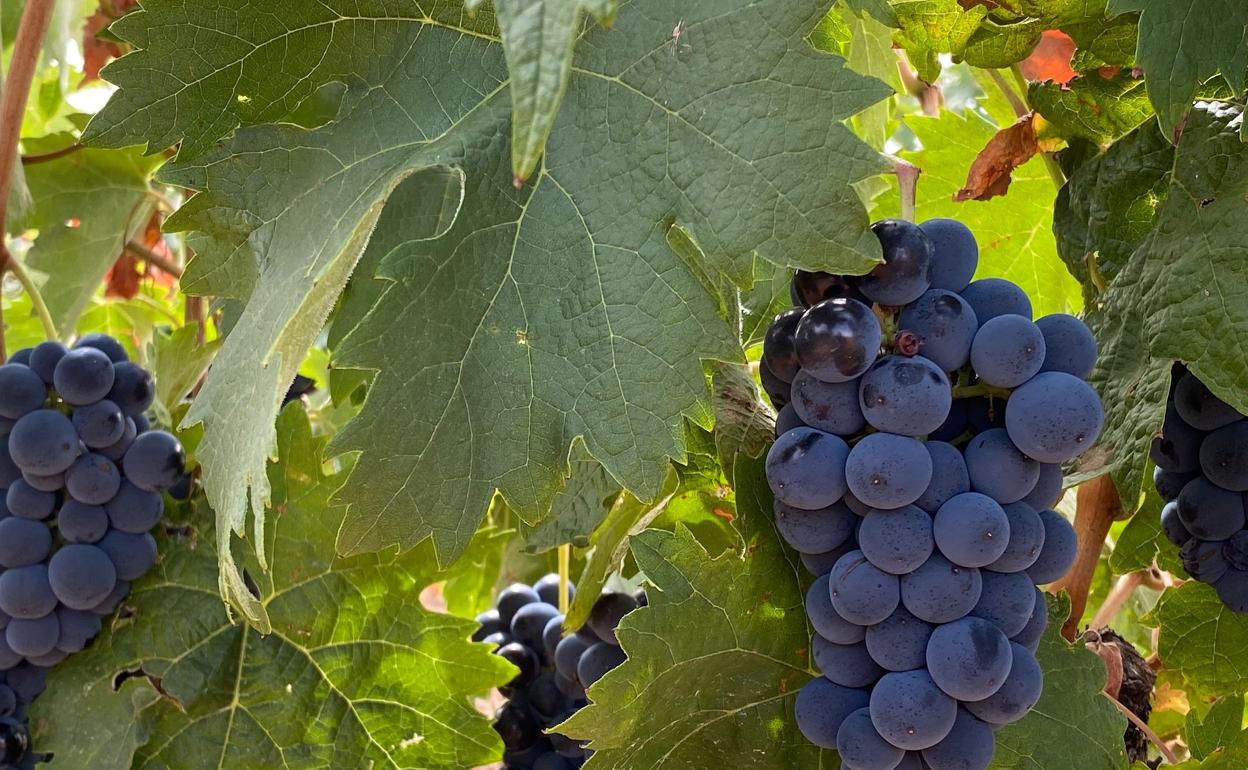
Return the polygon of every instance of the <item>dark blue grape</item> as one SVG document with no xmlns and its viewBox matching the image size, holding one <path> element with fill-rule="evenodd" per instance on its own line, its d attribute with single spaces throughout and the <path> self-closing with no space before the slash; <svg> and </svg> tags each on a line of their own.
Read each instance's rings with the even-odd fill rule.
<svg viewBox="0 0 1248 770">
<path fill-rule="evenodd" d="M 101 616 L 111 615 L 118 607 L 128 594 L 130 586 L 128 581 L 118 580 L 112 592 L 99 604 L 90 610 L 94 614 Z"/>
<path fill-rule="evenodd" d="M 118 494 L 122 481 L 120 473 L 112 461 L 100 454 L 88 453 L 80 457 L 65 474 L 65 488 L 74 499 L 87 504 L 101 505 L 110 501 Z"/>
<path fill-rule="evenodd" d="M 86 405 L 104 398 L 108 395 L 114 383 L 115 375 L 113 364 L 105 353 L 91 347 L 81 347 L 69 352 L 57 363 L 54 373 L 54 387 L 63 400 L 70 404 L 77 406 Z"/>
<path fill-rule="evenodd" d="M 124 421 L 124 427 L 122 437 L 115 443 L 103 448 L 97 451 L 116 463 L 122 461 L 126 452 L 134 441 L 138 433 L 134 418 L 126 417 Z"/>
<path fill-rule="evenodd" d="M 481 613 L 476 616 L 476 620 L 478 627 L 471 637 L 472 641 L 479 642 L 483 640 L 489 635 L 501 632 L 505 629 L 495 608 Z"/>
<path fill-rule="evenodd" d="M 866 627 L 846 620 L 836 610 L 831 601 L 830 576 L 826 574 L 818 577 L 811 585 L 806 594 L 805 605 L 807 616 L 818 635 L 830 641 L 840 644 L 851 644 L 862 641 L 866 634 Z"/>
<path fill-rule="evenodd" d="M 1227 541 L 1208 541 L 1191 539 L 1181 547 L 1180 555 L 1184 568 L 1190 576 L 1199 581 L 1209 584 L 1216 584 L 1226 573 L 1230 566 L 1225 557 L 1225 548 Z"/>
<path fill-rule="evenodd" d="M 926 664 L 926 649 L 934 626 L 916 617 L 903 607 L 898 607 L 890 617 L 866 630 L 865 645 L 873 660 L 886 670 L 897 672 L 923 668 Z"/>
<path fill-rule="evenodd" d="M 69 653 L 81 651 L 101 631 L 102 624 L 99 616 L 93 613 L 75 610 L 65 607 L 59 607 L 56 612 L 60 625 L 60 637 L 57 646 L 61 651 Z"/>
<path fill-rule="evenodd" d="M 933 513 L 954 496 L 971 491 L 970 480 L 963 454 L 954 445 L 930 439 L 924 443 L 931 457 L 933 470 L 931 481 L 923 494 L 914 504 L 928 513 Z"/>
<path fill-rule="evenodd" d="M 973 310 L 963 298 L 953 292 L 940 289 L 931 289 L 901 311 L 898 323 L 900 330 L 917 335 L 919 339 L 919 353 L 934 362 L 945 372 L 955 371 L 963 367 L 969 359 L 972 344 L 979 326 Z"/>
<path fill-rule="evenodd" d="M 948 735 L 954 724 L 957 712 L 957 702 L 941 691 L 927 671 L 919 669 L 910 671 L 889 673 L 877 683 L 870 696 L 870 713 L 873 724 L 883 737 L 893 745 L 906 750 L 920 750 L 935 745 Z"/>
<path fill-rule="evenodd" d="M 17 517 L 8 517 L 0 520 L 0 567 L 11 568 L 28 566 L 42 562 L 49 554 L 52 544 L 52 537 L 49 528 L 43 522 Z"/>
<path fill-rule="evenodd" d="M 1011 637 L 1021 632 L 1026 626 L 1034 611 L 1035 595 L 1034 586 L 1026 572 L 1003 573 L 986 570 L 981 573 L 983 586 L 980 600 L 970 614 L 989 621 L 999 628 L 1006 637 Z"/>
<path fill-rule="evenodd" d="M 861 551 L 852 551 L 841 557 L 828 575 L 832 606 L 840 616 L 851 623 L 867 626 L 883 621 L 896 609 L 900 601 L 898 577 L 885 572 L 872 565 Z"/>
<path fill-rule="evenodd" d="M 933 247 L 925 232 L 913 223 L 902 220 L 890 219 L 876 222 L 872 226 L 872 230 L 880 241 L 883 252 L 883 261 L 868 274 L 859 278 L 858 288 L 868 299 L 885 306 L 901 306 L 913 301 L 930 287 L 933 256 Z"/>
<path fill-rule="evenodd" d="M 121 439 L 125 432 L 126 420 L 119 407 L 112 400 L 105 399 L 73 410 L 72 423 L 85 444 L 91 448 L 97 449 L 111 446 Z"/>
<path fill-rule="evenodd" d="M 45 341 L 34 348 L 31 353 L 29 366 L 33 372 L 37 374 L 46 385 L 52 385 L 56 365 L 68 353 L 68 349 L 60 343 L 55 341 Z"/>
<path fill-rule="evenodd" d="M 863 519 L 858 534 L 859 548 L 872 564 L 881 570 L 896 575 L 906 574 L 921 566 L 930 557 L 934 549 L 932 516 L 913 504 L 895 510 L 873 510 Z"/>
<path fill-rule="evenodd" d="M 772 373 L 780 379 L 791 383 L 799 370 L 800 366 L 795 348 L 794 336 L 805 311 L 797 308 L 792 308 L 777 315 L 769 327 L 764 337 L 763 359 Z"/>
<path fill-rule="evenodd" d="M 1002 388 L 1014 388 L 1026 382 L 1040 371 L 1046 351 L 1043 335 L 1038 327 L 1028 319 L 1018 315 L 1006 314 L 991 319 L 980 326 L 971 347 L 970 362 L 981 381 L 989 385 Z"/>
<path fill-rule="evenodd" d="M 573 679 L 577 678 L 577 666 L 581 655 L 593 644 L 577 633 L 562 638 L 556 647 L 554 658 L 555 668 L 561 675 Z"/>
<path fill-rule="evenodd" d="M 1011 643 L 1012 663 L 1009 674 L 1001 688 L 987 699 L 963 704 L 970 713 L 979 719 L 990 724 L 1003 725 L 1018 721 L 1024 717 L 1038 701 L 1043 691 L 1043 672 L 1033 652 L 1016 643 Z"/>
<path fill-rule="evenodd" d="M 1064 475 L 1060 464 L 1054 463 L 1040 463 L 1040 471 L 1035 486 L 1021 501 L 1036 509 L 1053 508 L 1062 497 L 1063 491 Z"/>
<path fill-rule="evenodd" d="M 14 652 L 27 658 L 34 658 L 52 652 L 59 641 L 60 629 L 57 617 L 53 612 L 40 618 L 28 619 L 14 618 L 4 631 L 7 644 Z"/>
<path fill-rule="evenodd" d="M 792 401 L 786 408 L 792 408 L 799 424 L 841 436 L 851 436 L 860 432 L 866 424 L 859 401 L 859 380 L 836 383 L 823 382 L 804 370 L 798 372 L 792 383 L 791 394 Z"/>
<path fill-rule="evenodd" d="M 524 688 L 535 679 L 541 667 L 537 654 L 528 646 L 518 642 L 510 642 L 499 648 L 495 654 L 516 666 L 519 670 L 515 677 L 506 684 L 506 688 Z"/>
<path fill-rule="evenodd" d="M 982 593 L 982 578 L 979 569 L 961 567 L 952 563 L 939 553 L 934 553 L 926 563 L 913 572 L 901 577 L 901 600 L 906 609 L 917 617 L 930 623 L 938 624 L 951 622 L 967 615 L 978 602 Z"/>
<path fill-rule="evenodd" d="M 782 409 L 791 402 L 791 385 L 778 377 L 767 367 L 766 362 L 759 360 L 759 377 L 763 390 L 775 409 Z"/>
<path fill-rule="evenodd" d="M 878 355 L 883 337 L 878 320 L 869 306 L 851 299 L 833 299 L 821 303 L 809 309 L 800 321 L 795 336 L 795 348 L 803 369 L 824 382 L 844 382 L 857 378 L 867 371 Z"/>
<path fill-rule="evenodd" d="M 32 619 L 42 617 L 54 610 L 58 601 L 49 582 L 49 569 L 44 563 L 6 570 L 0 575 L 0 609 L 11 618 L 21 618 Z"/>
<path fill-rule="evenodd" d="M 540 739 L 542 727 L 538 714 L 527 704 L 517 700 L 511 700 L 496 710 L 492 724 L 508 752 L 519 751 L 530 748 Z"/>
<path fill-rule="evenodd" d="M 775 429 L 774 434 L 776 438 L 791 430 L 801 427 L 811 427 L 804 423 L 798 415 L 792 403 L 788 403 L 778 410 L 775 422 Z"/>
<path fill-rule="evenodd" d="M 990 696 L 1000 688 L 1009 672 L 1012 658 L 1009 640 L 994 624 L 981 618 L 967 617 L 941 626 L 934 631 L 927 649 L 927 669 L 939 688 L 953 698 L 963 701 L 981 700 Z"/>
<path fill-rule="evenodd" d="M 47 397 L 47 388 L 39 376 L 28 367 L 10 362 L 0 366 L 0 416 L 15 420 L 40 408 Z"/>
<path fill-rule="evenodd" d="M 526 605 L 517 610 L 510 624 L 510 634 L 515 641 L 534 649 L 539 649 L 542 645 L 544 640 L 543 635 L 547 624 L 553 619 L 559 616 L 557 608 L 543 602 L 534 602 Z"/>
<path fill-rule="evenodd" d="M 1224 556 L 1230 566 L 1237 569 L 1248 570 L 1248 530 L 1241 530 L 1226 541 Z"/>
<path fill-rule="evenodd" d="M 987 770 L 992 763 L 995 752 L 995 739 L 991 727 L 960 708 L 956 720 L 948 736 L 938 744 L 921 752 L 923 759 L 930 770 Z"/>
<path fill-rule="evenodd" d="M 115 365 L 115 380 L 108 397 L 117 404 L 127 416 L 140 416 L 154 403 L 156 392 L 155 384 L 151 374 L 137 364 L 130 362 L 122 362 Z"/>
<path fill-rule="evenodd" d="M 981 327 L 993 318 L 1008 314 L 1020 315 L 1030 320 L 1032 316 L 1032 309 L 1030 301 L 1025 292 L 1015 284 L 1007 280 L 998 278 L 984 278 L 973 282 L 960 292 L 962 296 L 972 307 Z"/>
<path fill-rule="evenodd" d="M 1065 575 L 1073 564 L 1077 553 L 1078 546 L 1076 534 L 1072 526 L 1065 518 L 1053 511 L 1045 509 L 1037 512 L 1045 528 L 1045 536 L 1042 550 L 1035 563 L 1027 571 L 1035 585 L 1045 585 L 1053 582 Z"/>
<path fill-rule="evenodd" d="M 1177 499 L 1178 514 L 1187 530 L 1194 536 L 1203 540 L 1225 540 L 1246 526 L 1246 514 L 1243 495 L 1223 489 L 1202 477 L 1197 477 L 1184 486 Z"/>
<path fill-rule="evenodd" d="M 72 609 L 90 610 L 110 595 L 116 584 L 118 573 L 107 553 L 96 545 L 74 544 L 64 546 L 54 554 L 48 565 L 48 579 L 53 591 L 62 604 Z"/>
<path fill-rule="evenodd" d="M 831 434 L 809 428 L 799 428 L 784 434 L 771 447 L 766 458 L 766 473 L 769 485 L 778 499 L 791 506 L 806 509 L 821 509 L 833 504 L 842 498 L 846 490 L 845 471 L 849 448 L 843 439 Z"/>
<path fill-rule="evenodd" d="M 890 510 L 914 503 L 926 490 L 932 479 L 932 459 L 923 443 L 912 438 L 886 433 L 875 433 L 864 437 L 854 446 L 845 462 L 844 475 L 849 489 L 857 499 L 873 508 Z"/>
<path fill-rule="evenodd" d="M 6 509 L 14 516 L 37 520 L 42 520 L 50 516 L 56 505 L 57 497 L 54 493 L 41 491 L 36 489 L 24 480 L 18 480 L 9 486 L 5 498 Z"/>
<path fill-rule="evenodd" d="M 613 644 L 618 644 L 616 633 L 619 624 L 623 617 L 637 608 L 637 602 L 631 595 L 617 592 L 606 592 L 599 596 L 592 607 L 586 624 L 602 641 Z"/>
<path fill-rule="evenodd" d="M 6 488 L 14 482 L 24 477 L 23 473 L 12 458 L 9 450 L 10 434 L 0 435 L 0 488 Z M 0 500 L 4 496 L 0 495 Z"/>
<path fill-rule="evenodd" d="M 871 658 L 864 643 L 860 641 L 850 644 L 836 644 L 816 634 L 812 641 L 812 657 L 816 668 L 827 678 L 837 684 L 847 687 L 869 687 L 883 675 L 884 671 Z"/>
<path fill-rule="evenodd" d="M 1160 517 L 1162 532 L 1171 543 L 1177 546 L 1182 546 L 1192 538 L 1192 534 L 1187 529 L 1179 516 L 1177 503 L 1172 501 L 1163 506 Z"/>
<path fill-rule="evenodd" d="M 933 520 L 933 532 L 936 544 L 942 554 L 953 563 L 963 567 L 974 568 L 983 567 L 993 563 L 1004 554 L 1009 542 L 1010 534 L 1009 520 L 1000 504 L 984 494 L 972 492 L 953 497 L 939 509 Z"/>
<path fill-rule="evenodd" d="M 1097 345 L 1091 330 L 1079 318 L 1066 314 L 1051 314 L 1038 319 L 1036 323 L 1044 337 L 1046 354 L 1040 371 L 1061 371 L 1085 380 L 1091 374 L 1095 366 L 1097 355 Z"/>
<path fill-rule="evenodd" d="M 1022 453 L 1012 442 L 1006 430 L 996 428 L 982 432 L 971 439 L 965 447 L 964 456 L 971 489 L 992 498 L 1003 505 L 1019 501 L 1034 489 L 1039 479 L 1040 464 Z"/>
<path fill-rule="evenodd" d="M 1155 467 L 1153 477 L 1154 485 L 1159 495 L 1167 502 L 1172 502 L 1176 501 L 1183 488 L 1191 481 L 1201 474 L 1197 473 L 1175 473 L 1164 471 L 1159 467 Z"/>
<path fill-rule="evenodd" d="M 1201 468 L 1206 478 L 1223 489 L 1241 492 L 1248 491 L 1248 420 L 1241 420 L 1211 432 L 1201 446 L 1199 455 Z"/>
<path fill-rule="evenodd" d="M 149 491 L 161 491 L 173 485 L 182 473 L 185 460 L 183 448 L 174 436 L 163 431 L 150 431 L 138 435 L 127 451 L 122 462 L 127 480 L 141 489 Z"/>
<path fill-rule="evenodd" d="M 1009 543 L 1001 556 L 986 568 L 990 570 L 1007 573 L 1024 571 L 1030 568 L 1036 562 L 1043 550 L 1046 533 L 1045 525 L 1034 507 L 1021 501 L 1002 506 L 1008 520 L 1010 529 Z"/>
<path fill-rule="evenodd" d="M 31 473 L 23 472 L 22 479 L 28 484 L 35 489 L 42 492 L 59 492 L 64 486 L 65 474 L 61 473 L 49 475 L 40 475 Z"/>
<path fill-rule="evenodd" d="M 58 411 L 41 409 L 32 412 L 19 419 L 8 437 L 8 449 L 13 462 L 22 470 L 41 475 L 51 475 L 67 471 L 79 455 L 79 438 L 70 420 Z"/>
<path fill-rule="evenodd" d="M 593 645 L 581 656 L 577 669 L 579 682 L 588 689 L 606 674 L 620 665 L 626 660 L 626 656 L 618 646 L 604 642 L 600 642 Z"/>
<path fill-rule="evenodd" d="M 807 308 L 829 299 L 843 298 L 866 302 L 866 299 L 856 287 L 857 278 L 853 276 L 836 275 L 823 272 L 812 272 L 797 270 L 794 275 L 790 285 L 790 297 L 794 304 Z"/>
<path fill-rule="evenodd" d="M 1200 448 L 1207 434 L 1187 424 L 1178 413 L 1175 403 L 1172 401 L 1167 403 L 1162 435 L 1155 438 L 1150 449 L 1150 457 L 1158 467 L 1166 471 L 1178 473 L 1190 473 L 1200 469 Z"/>
<path fill-rule="evenodd" d="M 525 605 L 541 601 L 540 597 L 534 589 L 527 585 L 517 583 L 509 586 L 499 593 L 497 601 L 497 607 L 501 621 L 506 628 L 510 628 L 511 622 L 516 612 Z"/>
<path fill-rule="evenodd" d="M 1180 379 L 1174 391 L 1173 398 L 1178 414 L 1189 426 L 1202 431 L 1213 431 L 1237 421 L 1243 417 L 1232 407 L 1216 396 L 1197 378 L 1189 372 Z"/>
<path fill-rule="evenodd" d="M 811 554 L 799 553 L 799 558 L 807 571 L 812 575 L 816 577 L 827 575 L 840 557 L 849 552 L 857 549 L 856 539 L 851 537 L 846 543 L 839 547 L 830 551 L 819 554 Z"/>
<path fill-rule="evenodd" d="M 774 516 L 778 532 L 789 545 L 799 552 L 815 554 L 827 552 L 845 543 L 853 533 L 858 521 L 857 517 L 842 501 L 822 509 L 810 510 L 793 508 L 776 499 L 774 503 Z"/>
<path fill-rule="evenodd" d="M 560 579 L 558 573 L 548 573 L 533 584 L 533 588 L 537 593 L 542 601 L 550 605 L 558 607 L 559 603 Z M 575 585 L 569 580 L 567 587 L 569 603 L 575 595 Z"/>
<path fill-rule="evenodd" d="M 1047 626 L 1048 618 L 1048 606 L 1045 594 L 1037 588 L 1035 606 L 1032 617 L 1022 632 L 1012 637 L 1011 641 L 1015 642 L 1033 652 L 1037 649 L 1040 641 Z"/>
<path fill-rule="evenodd" d="M 150 420 L 144 415 L 134 415 L 133 419 L 135 423 L 137 433 L 141 434 L 151 430 Z"/>
<path fill-rule="evenodd" d="M 940 367 L 924 357 L 889 356 L 876 363 L 861 379 L 859 395 L 862 412 L 868 422 L 879 431 L 908 436 L 922 436 L 937 430 L 946 421 L 952 400 L 950 382 Z"/>
<path fill-rule="evenodd" d="M 1074 376 L 1059 372 L 1044 372 L 1036 376 L 1013 392 L 1006 407 L 1006 428 L 1012 441 L 1023 453 L 1040 462 L 1059 463 L 1073 459 L 1091 447 L 1099 435 L 1103 424 L 1104 415 L 1100 397 L 1088 384 Z"/>
<path fill-rule="evenodd" d="M 967 399 L 958 399 L 953 401 L 945 421 L 938 429 L 927 435 L 927 441 L 949 442 L 958 438 L 968 430 L 969 418 L 967 407 Z"/>
<path fill-rule="evenodd" d="M 89 505 L 70 499 L 64 502 L 57 516 L 57 529 L 62 538 L 70 543 L 81 543 L 88 544 L 95 543 L 102 539 L 109 529 L 109 518 L 104 507 L 95 505 Z"/>
<path fill-rule="evenodd" d="M 794 707 L 795 720 L 800 731 L 811 743 L 824 748 L 835 749 L 837 734 L 849 714 L 869 705 L 871 694 L 864 690 L 839 686 L 822 677 L 817 677 L 807 682 L 798 693 Z"/>
<path fill-rule="evenodd" d="M 150 531 L 159 521 L 164 509 L 163 498 L 159 493 L 141 490 L 127 480 L 123 480 L 117 493 L 104 506 L 112 526 L 120 531 L 136 534 L 141 534 Z"/>
<path fill-rule="evenodd" d="M 1232 568 L 1227 571 L 1217 583 L 1215 587 L 1219 597 L 1225 606 L 1233 611 L 1241 613 L 1248 613 L 1248 571 L 1241 569 Z"/>
<path fill-rule="evenodd" d="M 20 364 L 25 366 L 29 366 L 31 355 L 34 349 L 30 348 L 22 348 L 12 354 L 9 358 L 9 363 Z"/>
<path fill-rule="evenodd" d="M 80 338 L 74 345 L 74 349 L 87 348 L 95 348 L 105 353 L 112 363 L 119 363 L 128 361 L 129 357 L 123 345 L 111 336 L 101 333 L 90 333 Z"/>
<path fill-rule="evenodd" d="M 973 277 L 978 265 L 979 250 L 974 236 L 970 229 L 957 220 L 946 218 L 934 218 L 924 221 L 919 226 L 932 242 L 933 252 L 931 283 L 933 288 L 959 292 L 966 288 Z"/>
<path fill-rule="evenodd" d="M 136 580 L 144 574 L 156 563 L 157 549 L 155 541 L 150 534 L 137 535 L 111 530 L 98 544 L 99 548 L 108 554 L 116 569 L 118 580 L 131 581 Z"/>
<path fill-rule="evenodd" d="M 869 708 L 862 708 L 847 716 L 840 727 L 837 738 L 837 751 L 843 766 L 857 770 L 895 770 L 904 757 L 904 751 L 885 740 L 875 728 Z"/>
</svg>

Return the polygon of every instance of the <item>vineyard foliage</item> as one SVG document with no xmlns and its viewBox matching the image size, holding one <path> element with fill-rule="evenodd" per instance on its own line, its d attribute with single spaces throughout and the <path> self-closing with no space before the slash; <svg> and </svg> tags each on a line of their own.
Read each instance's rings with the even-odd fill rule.
<svg viewBox="0 0 1248 770">
<path fill-rule="evenodd" d="M 1128 718 L 1103 689 L 1115 670 L 1072 633 L 1108 624 L 1140 650 L 1156 673 L 1151 753 L 1187 770 L 1238 768 L 1247 764 L 1248 621 L 1190 580 L 1161 530 L 1149 445 L 1163 423 L 1173 363 L 1181 360 L 1220 399 L 1248 415 L 1248 123 L 1248 5 L 1212 0 L 1196 12 L 1173 0 L 328 0 L 313 4 L 271 0 L 56 0 L 26 103 L 5 225 L 13 265 L 2 288 L 5 350 L 96 331 L 115 335 L 157 379 L 154 420 L 184 442 L 196 494 L 166 508 L 158 562 L 91 648 L 56 667 L 30 715 L 33 744 L 53 768 L 467 768 L 500 762 L 504 746 L 489 723 L 490 695 L 515 669 L 469 637 L 500 587 L 555 571 L 565 555 L 579 590 L 567 609 L 567 628 L 580 627 L 602 588 L 647 588 L 649 605 L 625 617 L 618 634 L 629 659 L 590 689 L 591 703 L 561 728 L 595 749 L 590 770 L 678 767 L 838 768 L 836 753 L 808 744 L 793 722 L 793 699 L 815 671 L 803 602 L 810 579 L 776 531 L 761 459 L 773 439 L 775 413 L 760 394 L 757 362 L 770 320 L 787 306 L 793 269 L 865 274 L 882 258 L 870 221 L 907 214 L 960 219 L 980 238 L 979 277 L 1006 277 L 1028 292 L 1036 314 L 1080 314 L 1096 334 L 1100 359 L 1090 380 L 1106 406 L 1104 435 L 1068 472 L 1061 514 L 1079 519 L 1080 562 L 1049 596 L 1051 623 L 1039 649 L 1046 693 L 1029 717 L 998 732 L 994 770 L 1137 770 L 1122 741 Z M 5 59 L 20 57 L 23 2 L 0 4 Z M 918 168 L 917 193 L 898 180 Z"/>
</svg>

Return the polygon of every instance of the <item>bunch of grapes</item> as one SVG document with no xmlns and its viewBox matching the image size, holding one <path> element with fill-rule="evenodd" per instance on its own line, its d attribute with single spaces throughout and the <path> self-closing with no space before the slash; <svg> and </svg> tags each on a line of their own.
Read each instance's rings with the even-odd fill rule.
<svg viewBox="0 0 1248 770">
<path fill-rule="evenodd" d="M 1248 507 L 1248 419 L 1213 394 L 1201 381 L 1180 365 L 1176 365 L 1161 436 L 1154 439 L 1150 454 L 1155 466 L 1154 481 L 1159 494 L 1167 501 L 1160 514 L 1163 533 L 1174 545 L 1179 546 L 1184 569 L 1192 578 L 1213 586 L 1224 604 L 1235 612 L 1248 612 L 1248 532 L 1245 514 Z"/>
<path fill-rule="evenodd" d="M 1104 422 L 1101 401 L 1086 379 L 1098 354 L 1090 330 L 1076 317 L 1058 313 L 1033 321 L 1030 300 L 1016 284 L 995 278 L 973 281 L 979 250 L 970 229 L 951 219 L 933 219 L 920 225 L 888 219 L 872 226 L 883 247 L 884 262 L 861 278 L 798 271 L 791 286 L 795 308 L 778 315 L 767 333 L 760 370 L 765 389 L 778 409 L 777 438 L 765 462 L 779 531 L 815 576 L 805 605 L 814 629 L 812 660 L 823 676 L 805 685 L 796 701 L 797 724 L 809 741 L 837 751 L 846 770 L 985 770 L 995 753 L 994 729 L 1024 717 L 1042 693 L 1042 674 L 1034 653 L 1047 622 L 1047 606 L 1039 588 L 1066 573 L 1076 556 L 1076 533 L 1052 508 L 1062 494 L 1063 464 L 1090 448 Z"/>
<path fill-rule="evenodd" d="M 564 721 L 588 702 L 585 689 L 626 660 L 615 635 L 622 616 L 647 603 L 644 589 L 633 594 L 606 591 L 596 600 L 585 626 L 570 635 L 563 636 L 564 617 L 559 611 L 559 575 L 549 574 L 533 585 L 513 584 L 499 593 L 495 608 L 476 617 L 480 626 L 472 639 L 496 645 L 495 653 L 515 665 L 520 673 L 500 690 L 509 700 L 495 713 L 494 726 L 505 743 L 504 765 L 509 770 L 570 770 L 581 767 L 591 752 L 566 736 L 543 731 Z M 569 602 L 575 587 L 568 585 Z"/>
<path fill-rule="evenodd" d="M 154 566 L 158 553 L 150 531 L 163 515 L 163 492 L 181 479 L 183 448 L 170 433 L 150 430 L 145 413 L 155 398 L 152 375 L 130 360 L 118 341 L 100 333 L 83 337 L 71 351 L 55 341 L 17 352 L 0 369 L 0 485 L 4 490 L 0 518 L 0 718 L 0 768 L 27 768 L 36 764 L 22 725 L 27 705 L 42 691 L 47 669 L 88 645 L 102 629 L 102 619 L 117 609 L 133 582 Z"/>
</svg>

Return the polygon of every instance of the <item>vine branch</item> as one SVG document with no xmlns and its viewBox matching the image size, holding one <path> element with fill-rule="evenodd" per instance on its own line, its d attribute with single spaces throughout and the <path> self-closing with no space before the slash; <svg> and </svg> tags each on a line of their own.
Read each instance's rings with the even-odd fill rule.
<svg viewBox="0 0 1248 770">
<path fill-rule="evenodd" d="M 183 268 L 167 258 L 162 256 L 145 245 L 135 240 L 129 240 L 124 248 L 137 255 L 146 262 L 179 279 L 183 276 Z"/>
<path fill-rule="evenodd" d="M 1102 691 L 1103 695 L 1134 725 L 1154 744 L 1170 764 L 1178 764 L 1178 758 L 1170 748 L 1143 720 L 1109 693 Z"/>
<path fill-rule="evenodd" d="M 0 236 L 7 231 L 7 220 L 14 169 L 17 163 L 22 121 L 43 42 L 55 4 L 54 0 L 29 0 L 24 6 L 10 61 L 10 70 L 5 79 L 0 97 Z M 0 278 L 5 269 L 12 269 L 28 293 L 50 339 L 56 339 L 56 330 L 41 296 L 26 272 L 12 257 L 6 243 L 0 242 Z M 2 319 L 0 319 L 0 361 L 7 357 L 2 332 Z"/>
<path fill-rule="evenodd" d="M 911 223 L 915 221 L 918 178 L 922 173 L 920 168 L 900 158 L 892 157 L 893 172 L 897 177 L 899 186 L 900 212 L 900 218 Z"/>
<path fill-rule="evenodd" d="M 1106 538 L 1113 522 L 1122 511 L 1122 504 L 1111 477 L 1106 475 L 1088 481 L 1078 487 L 1075 524 L 1078 546 L 1075 562 L 1067 573 L 1049 588 L 1054 592 L 1065 590 L 1069 593 L 1072 605 L 1071 615 L 1062 629 L 1064 637 L 1073 641 L 1086 608 L 1094 573 Z"/>
<path fill-rule="evenodd" d="M 75 143 L 63 148 L 49 152 L 40 154 L 26 155 L 21 155 L 21 161 L 23 165 L 33 165 L 53 161 L 77 152 L 85 147 L 80 143 Z"/>
</svg>

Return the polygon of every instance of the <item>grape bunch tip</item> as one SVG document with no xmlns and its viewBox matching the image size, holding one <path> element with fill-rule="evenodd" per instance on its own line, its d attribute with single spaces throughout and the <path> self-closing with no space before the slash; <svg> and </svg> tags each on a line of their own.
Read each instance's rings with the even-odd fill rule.
<svg viewBox="0 0 1248 770">
<path fill-rule="evenodd" d="M 797 271 L 790 290 L 795 307 L 776 316 L 764 339 L 759 379 L 777 412 L 776 440 L 765 459 L 777 530 L 814 576 L 805 603 L 814 634 L 810 660 L 821 675 L 802 687 L 795 704 L 796 725 L 811 743 L 837 751 L 845 770 L 987 770 L 995 753 L 994 730 L 1025 717 L 1043 693 L 1043 674 L 1034 654 L 1048 621 L 1045 597 L 1038 587 L 1064 576 L 1077 555 L 1072 524 L 1053 510 L 1063 491 L 1062 465 L 1089 450 L 1105 420 L 1100 398 L 1086 380 L 1096 364 L 1096 342 L 1085 324 L 1073 315 L 1057 314 L 1034 320 L 1030 298 L 1014 283 L 993 277 L 974 280 L 979 248 L 970 230 L 951 218 L 917 224 L 891 219 L 873 225 L 885 260 L 865 277 Z"/>
<path fill-rule="evenodd" d="M 102 630 L 103 621 L 120 606 L 132 584 L 157 563 L 157 543 L 150 533 L 165 512 L 162 492 L 185 480 L 183 448 L 173 434 L 151 429 L 146 414 L 157 394 L 152 376 L 129 358 L 124 346 L 108 335 L 88 334 L 70 349 L 53 340 L 15 353 L 0 371 L 0 594 L 0 770 L 33 768 L 41 758 L 32 748 L 26 726 L 27 707 L 43 690 L 47 672 L 68 656 L 87 647 Z"/>
</svg>

